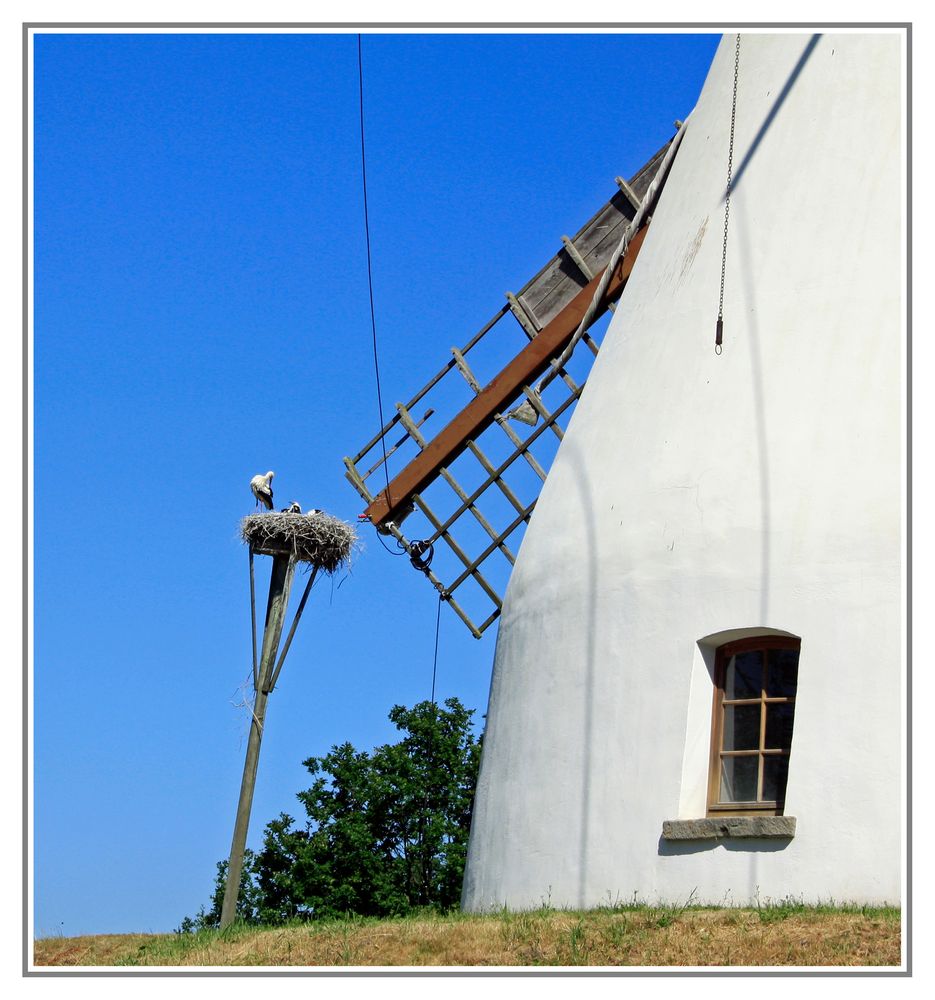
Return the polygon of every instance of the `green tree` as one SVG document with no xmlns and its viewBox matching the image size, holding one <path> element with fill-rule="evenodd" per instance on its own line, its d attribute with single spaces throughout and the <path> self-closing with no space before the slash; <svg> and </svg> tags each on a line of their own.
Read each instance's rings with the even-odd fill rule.
<svg viewBox="0 0 935 1000">
<path fill-rule="evenodd" d="M 370 753 L 357 750 L 349 743 L 334 746 L 325 757 L 310 757 L 302 763 L 314 778 L 312 786 L 296 795 L 307 813 L 304 828 L 296 828 L 294 818 L 284 813 L 265 827 L 263 849 L 245 861 L 238 915 L 244 920 L 274 923 L 296 918 L 316 918 L 354 913 L 375 916 L 402 914 L 416 907 L 451 908 L 459 903 L 481 744 L 471 733 L 472 710 L 465 709 L 455 697 L 440 706 L 426 700 L 410 708 L 395 706 L 388 716 L 403 735 L 398 742 L 378 747 Z M 200 915 L 202 925 L 216 926 L 227 863 L 219 864 L 212 911 Z"/>
<path fill-rule="evenodd" d="M 237 919 L 247 923 L 255 923 L 259 921 L 259 894 L 257 886 L 257 858 L 253 851 L 245 849 L 236 912 Z M 219 926 L 222 906 L 227 878 L 228 859 L 217 862 L 217 872 L 209 910 L 202 906 L 194 918 L 185 917 L 177 931 L 181 933 L 187 933 L 200 929 Z"/>
</svg>

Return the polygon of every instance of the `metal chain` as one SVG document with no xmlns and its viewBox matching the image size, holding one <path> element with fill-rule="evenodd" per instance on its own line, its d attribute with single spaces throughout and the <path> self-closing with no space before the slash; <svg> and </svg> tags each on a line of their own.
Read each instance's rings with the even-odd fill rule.
<svg viewBox="0 0 935 1000">
<path fill-rule="evenodd" d="M 719 303 L 715 350 L 717 354 L 721 354 L 721 342 L 723 326 L 723 307 L 726 267 L 728 234 L 730 199 L 732 184 L 732 166 L 734 143 L 740 52 L 740 43 L 741 37 L 739 32 L 736 37 L 734 74 L 727 177 L 725 201 L 724 232 L 723 237 Z"/>
</svg>

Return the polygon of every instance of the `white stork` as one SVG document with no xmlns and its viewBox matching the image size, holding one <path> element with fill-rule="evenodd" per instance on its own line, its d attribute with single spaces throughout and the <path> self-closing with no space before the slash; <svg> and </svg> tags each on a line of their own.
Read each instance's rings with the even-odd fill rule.
<svg viewBox="0 0 935 1000">
<path fill-rule="evenodd" d="M 270 471 L 263 475 L 257 475 L 252 478 L 250 482 L 250 486 L 258 506 L 261 504 L 268 510 L 273 510 L 273 495 L 271 487 L 271 481 L 274 475 L 274 471 Z"/>
<path fill-rule="evenodd" d="M 300 504 L 296 501 L 292 501 L 289 507 L 281 509 L 280 513 L 284 513 L 301 514 L 302 512 Z"/>
</svg>

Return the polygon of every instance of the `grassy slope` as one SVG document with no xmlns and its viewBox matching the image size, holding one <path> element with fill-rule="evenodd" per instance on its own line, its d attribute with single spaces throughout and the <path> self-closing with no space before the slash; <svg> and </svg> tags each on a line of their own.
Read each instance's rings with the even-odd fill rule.
<svg viewBox="0 0 935 1000">
<path fill-rule="evenodd" d="M 758 909 L 734 909 L 619 906 L 583 912 L 557 911 L 547 907 L 533 912 L 473 916 L 457 914 L 385 919 L 351 919 L 265 928 L 234 926 L 223 933 L 206 931 L 185 935 L 108 935 L 74 938 L 49 938 L 35 941 L 34 961 L 37 966 L 705 966 L 898 966 L 900 962 L 900 911 L 892 907 L 807 907 L 795 904 L 776 904 Z"/>
</svg>

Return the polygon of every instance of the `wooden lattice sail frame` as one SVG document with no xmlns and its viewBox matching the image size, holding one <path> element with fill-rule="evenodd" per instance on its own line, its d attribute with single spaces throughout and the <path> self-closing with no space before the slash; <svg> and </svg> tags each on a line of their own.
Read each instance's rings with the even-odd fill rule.
<svg viewBox="0 0 935 1000">
<path fill-rule="evenodd" d="M 383 534 L 392 535 L 470 630 L 478 639 L 499 616 L 503 598 L 481 567 L 493 553 L 500 553 L 512 567 L 516 557 L 508 542 L 529 521 L 550 464 L 531 450 L 547 434 L 560 441 L 599 345 L 586 332 L 573 356 L 581 359 L 577 379 L 564 367 L 556 368 L 556 360 L 571 342 L 588 309 L 621 236 L 634 219 L 671 145 L 667 143 L 628 182 L 616 177 L 618 191 L 572 238 L 562 236 L 562 249 L 517 294 L 506 293 L 506 304 L 461 348 L 452 348 L 449 362 L 407 402 L 396 404 L 396 414 L 355 456 L 345 458 L 346 476 L 368 506 L 360 518 L 369 521 Z M 509 313 L 529 341 L 490 381 L 482 385 L 468 358 Z M 466 383 L 474 397 L 430 439 L 422 428 L 436 411 L 430 407 L 421 418 L 414 416 L 453 371 Z M 651 218 L 644 210 L 645 222 L 632 238 L 612 274 L 589 325 L 611 310 L 623 291 L 643 243 Z M 479 508 L 478 501 L 493 488 L 505 499 L 511 513 L 506 525 L 498 528 Z M 441 541 L 453 556 L 454 569 L 445 575 L 420 561 L 417 554 Z M 505 479 L 505 473 L 520 459 L 534 474 L 534 495 L 528 499 Z M 481 449 L 478 439 L 490 427 L 498 427 L 509 439 L 510 451 L 496 460 Z M 480 484 L 468 489 L 451 471 L 452 464 L 467 453 L 482 467 Z M 458 500 L 453 512 L 441 515 L 423 495 L 438 482 L 445 482 Z M 415 510 L 425 518 L 428 533 L 415 548 L 400 526 Z M 552 369 L 565 394 L 547 404 L 535 387 L 536 380 Z M 466 607 L 455 593 L 470 579 L 488 606 L 480 615 Z M 479 552 L 455 538 L 453 530 L 466 515 L 479 529 Z M 385 462 L 403 447 L 415 445 L 418 453 L 391 479 Z M 523 400 L 531 420 L 510 420 L 508 409 Z"/>
</svg>

